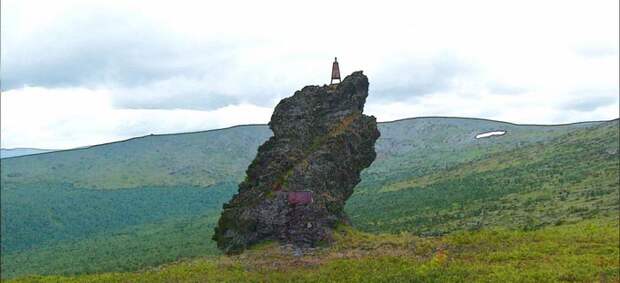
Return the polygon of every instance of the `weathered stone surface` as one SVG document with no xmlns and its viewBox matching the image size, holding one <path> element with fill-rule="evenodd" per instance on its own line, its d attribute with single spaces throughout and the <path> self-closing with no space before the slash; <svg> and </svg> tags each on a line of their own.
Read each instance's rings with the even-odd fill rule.
<svg viewBox="0 0 620 283">
<path fill-rule="evenodd" d="M 362 114 L 368 91 L 368 78 L 359 71 L 348 76 L 339 85 L 325 86 L 307 86 L 290 97 L 284 99 L 276 106 L 269 125 L 275 135 L 259 147 L 257 156 L 247 170 L 247 177 L 239 186 L 239 192 L 225 205 L 213 238 L 225 253 L 239 253 L 250 245 L 266 240 L 277 240 L 284 244 L 292 244 L 298 247 L 311 247 L 323 241 L 329 241 L 332 229 L 339 223 L 348 221 L 343 211 L 346 200 L 353 194 L 353 189 L 360 181 L 360 172 L 374 161 L 376 156 L 374 145 L 379 135 L 375 118 Z"/>
</svg>

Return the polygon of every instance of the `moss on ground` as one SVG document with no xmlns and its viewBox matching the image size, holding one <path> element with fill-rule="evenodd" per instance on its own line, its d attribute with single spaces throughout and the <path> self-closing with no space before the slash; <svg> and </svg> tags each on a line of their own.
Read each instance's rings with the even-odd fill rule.
<svg viewBox="0 0 620 283">
<path fill-rule="evenodd" d="M 619 227 L 617 218 L 608 218 L 572 224 L 553 226 L 533 231 L 495 229 L 456 233 L 441 237 L 419 237 L 404 233 L 398 235 L 365 233 L 345 227 L 340 228 L 335 236 L 335 241 L 331 248 L 321 248 L 307 253 L 301 257 L 293 257 L 289 251 L 284 252 L 274 243 L 263 244 L 234 257 L 205 258 L 179 262 L 137 272 L 92 274 L 73 277 L 55 276 L 25 277 L 10 282 L 266 282 L 476 282 L 594 282 L 619 282 Z"/>
</svg>

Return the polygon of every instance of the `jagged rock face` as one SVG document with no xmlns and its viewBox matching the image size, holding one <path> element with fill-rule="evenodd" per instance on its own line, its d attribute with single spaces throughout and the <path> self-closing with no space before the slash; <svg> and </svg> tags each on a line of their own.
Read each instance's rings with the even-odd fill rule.
<svg viewBox="0 0 620 283">
<path fill-rule="evenodd" d="M 276 106 L 269 125 L 275 135 L 260 146 L 256 157 L 247 170 L 247 177 L 239 186 L 239 192 L 225 205 L 213 238 L 221 249 L 229 254 L 242 252 L 248 246 L 264 240 L 275 240 L 301 247 L 311 247 L 323 241 L 329 241 L 332 229 L 339 223 L 348 222 L 343 211 L 346 200 L 353 194 L 353 189 L 360 181 L 360 172 L 374 161 L 376 156 L 374 145 L 379 136 L 375 118 L 362 113 L 368 91 L 368 78 L 359 71 L 347 77 L 339 85 L 325 86 L 307 86 L 290 97 L 284 99 Z"/>
</svg>

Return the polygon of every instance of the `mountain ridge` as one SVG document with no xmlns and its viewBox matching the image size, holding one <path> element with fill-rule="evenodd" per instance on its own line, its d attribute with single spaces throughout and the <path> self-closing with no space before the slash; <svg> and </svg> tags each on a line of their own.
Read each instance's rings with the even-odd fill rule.
<svg viewBox="0 0 620 283">
<path fill-rule="evenodd" d="M 2 160 L 2 277 L 14 277 L 29 274 L 47 274 L 137 270 L 187 257 L 208 256 L 215 254 L 214 242 L 204 240 L 210 237 L 223 203 L 230 198 L 245 175 L 244 170 L 256 153 L 256 147 L 272 134 L 266 128 L 257 126 L 207 133 L 161 136 L 77 151 Z M 520 126 L 473 119 L 424 118 L 378 125 L 382 136 L 376 143 L 377 160 L 362 173 L 362 179 L 344 208 L 356 228 L 371 233 L 408 233 L 433 236 L 494 227 L 531 230 L 617 215 L 618 145 L 618 120 L 562 126 Z M 507 130 L 507 135 L 476 140 L 475 134 L 499 128 Z M 145 178 L 123 179 L 136 174 Z M 196 183 L 182 181 L 189 178 L 200 181 Z M 100 256 L 94 259 L 87 256 L 94 253 Z"/>
<path fill-rule="evenodd" d="M 54 151 L 58 151 L 56 149 L 52 149 L 30 148 L 0 148 L 0 159 L 1 159 L 24 156 L 45 153 Z"/>
<path fill-rule="evenodd" d="M 5 159 L 44 154 L 55 152 L 63 152 L 84 149 L 118 143 L 126 142 L 137 139 L 149 137 L 165 136 L 191 134 L 204 133 L 209 132 L 226 130 L 244 127 L 267 127 L 267 124 L 261 123 L 253 123 L 249 124 L 242 124 L 226 127 L 213 129 L 183 132 L 159 134 L 151 134 L 133 137 L 116 141 L 106 142 L 98 144 L 82 146 L 81 147 L 65 149 L 45 149 L 25 147 L 7 148 L 0 148 L 3 150 L 29 149 L 40 150 L 45 150 L 50 152 L 44 152 L 18 156 L 2 158 Z M 458 119 L 475 120 L 502 123 L 517 126 L 565 126 L 585 124 L 610 122 L 620 120 L 620 117 L 607 120 L 591 120 L 565 123 L 551 124 L 547 124 L 517 123 L 492 119 L 471 117 L 451 116 L 420 116 L 418 117 L 413 117 L 403 118 L 387 121 L 378 121 L 377 124 L 387 124 L 418 119 L 432 119 L 436 118 L 443 119 Z"/>
</svg>

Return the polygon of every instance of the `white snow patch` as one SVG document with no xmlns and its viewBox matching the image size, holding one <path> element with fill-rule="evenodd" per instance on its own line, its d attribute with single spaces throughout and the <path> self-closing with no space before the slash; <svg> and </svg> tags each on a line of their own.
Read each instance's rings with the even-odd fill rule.
<svg viewBox="0 0 620 283">
<path fill-rule="evenodd" d="M 495 136 L 501 136 L 507 133 L 505 132 L 507 131 L 493 131 L 491 132 L 481 133 L 475 136 L 476 139 L 485 138 Z"/>
</svg>

